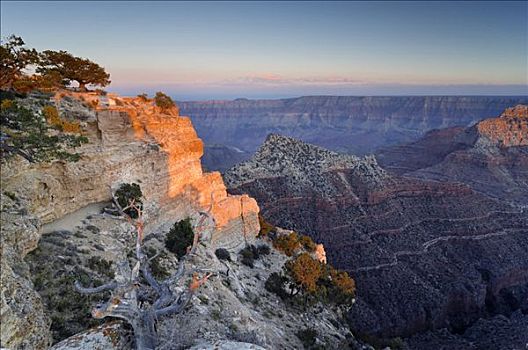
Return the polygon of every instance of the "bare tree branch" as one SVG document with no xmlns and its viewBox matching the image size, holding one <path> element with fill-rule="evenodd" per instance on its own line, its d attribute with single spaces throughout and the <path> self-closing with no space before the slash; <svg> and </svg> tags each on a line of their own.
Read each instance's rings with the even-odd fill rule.
<svg viewBox="0 0 528 350">
<path fill-rule="evenodd" d="M 114 281 L 107 283 L 97 287 L 90 288 L 86 288 L 81 285 L 79 281 L 75 281 L 74 284 L 76 289 L 79 293 L 86 294 L 93 294 L 102 292 L 108 290 L 112 290 L 116 288 L 117 288 L 117 283 Z"/>
<path fill-rule="evenodd" d="M 153 276 L 150 269 L 150 260 L 143 251 L 144 225 L 144 211 L 141 203 L 131 198 L 123 209 L 112 190 L 112 198 L 118 212 L 134 227 L 136 235 L 135 249 L 137 262 L 132 270 L 127 262 L 118 265 L 118 273 L 115 280 L 101 286 L 92 288 L 84 288 L 76 281 L 75 286 L 80 293 L 91 294 L 112 289 L 112 296 L 108 301 L 94 308 L 92 314 L 94 318 L 116 317 L 124 320 L 130 324 L 134 331 L 136 342 L 136 348 L 140 350 L 155 349 L 157 342 L 155 323 L 158 317 L 181 312 L 185 309 L 195 292 L 214 274 L 210 271 L 201 277 L 197 274 L 198 269 L 193 269 L 191 281 L 188 288 L 181 294 L 175 295 L 171 287 L 185 276 L 187 276 L 185 266 L 188 259 L 194 256 L 202 235 L 210 222 L 214 223 L 214 219 L 211 214 L 214 200 L 212 192 L 210 205 L 206 212 L 200 212 L 200 219 L 195 229 L 192 245 L 188 247 L 187 254 L 180 259 L 178 268 L 174 274 L 162 282 L 158 282 Z M 151 304 L 147 299 L 150 288 L 155 291 L 157 297 Z M 142 285 L 139 278 L 140 272 L 149 286 Z M 137 214 L 135 218 L 127 214 L 127 210 L 132 210 Z"/>
</svg>

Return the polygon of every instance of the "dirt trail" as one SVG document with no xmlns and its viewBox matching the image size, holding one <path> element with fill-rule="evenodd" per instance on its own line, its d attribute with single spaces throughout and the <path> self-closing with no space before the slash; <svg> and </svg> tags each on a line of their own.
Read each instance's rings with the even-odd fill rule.
<svg viewBox="0 0 528 350">
<path fill-rule="evenodd" d="M 65 230 L 69 231 L 73 231 L 75 227 L 80 225 L 83 219 L 84 219 L 90 215 L 96 214 L 101 212 L 103 208 L 109 204 L 108 202 L 100 202 L 98 203 L 93 203 L 86 206 L 59 219 L 47 224 L 44 224 L 41 228 L 41 233 L 44 234 L 56 231 Z"/>
</svg>

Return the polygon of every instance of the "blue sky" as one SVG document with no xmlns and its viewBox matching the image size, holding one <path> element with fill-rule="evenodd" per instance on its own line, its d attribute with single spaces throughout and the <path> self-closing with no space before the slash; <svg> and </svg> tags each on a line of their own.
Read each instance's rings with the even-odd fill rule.
<svg viewBox="0 0 528 350">
<path fill-rule="evenodd" d="M 528 94 L 528 48 L 528 2 L 475 2 L 201 2 L 80 2 L 11 2 L 1 1 L 1 32 L 3 37 L 12 33 L 22 36 L 29 46 L 39 49 L 64 49 L 76 55 L 90 58 L 104 66 L 111 73 L 112 83 L 107 90 L 130 94 L 163 90 L 179 99 L 285 97 L 313 94 L 365 95 L 452 94 Z"/>
</svg>

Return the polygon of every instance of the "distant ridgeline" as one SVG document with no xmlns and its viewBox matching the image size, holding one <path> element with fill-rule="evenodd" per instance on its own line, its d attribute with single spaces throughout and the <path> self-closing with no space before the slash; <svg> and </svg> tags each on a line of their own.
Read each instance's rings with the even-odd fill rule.
<svg viewBox="0 0 528 350">
<path fill-rule="evenodd" d="M 207 168 L 223 170 L 240 160 L 241 154 L 230 152 L 228 147 L 219 152 L 219 145 L 235 147 L 245 152 L 253 153 L 264 141 L 268 134 L 275 133 L 298 138 L 302 140 L 331 150 L 360 155 L 371 153 L 380 147 L 414 141 L 430 130 L 454 126 L 467 126 L 483 119 L 499 115 L 504 109 L 515 105 L 528 103 L 528 96 L 415 96 L 373 97 L 310 96 L 296 98 L 272 100 L 252 100 L 177 102 L 182 114 L 190 116 L 198 133 L 207 145 L 215 145 L 215 148 L 207 148 L 203 163 Z M 214 157 L 209 157 L 208 151 L 214 152 Z M 209 158 L 214 158 L 214 162 L 208 163 Z"/>
</svg>

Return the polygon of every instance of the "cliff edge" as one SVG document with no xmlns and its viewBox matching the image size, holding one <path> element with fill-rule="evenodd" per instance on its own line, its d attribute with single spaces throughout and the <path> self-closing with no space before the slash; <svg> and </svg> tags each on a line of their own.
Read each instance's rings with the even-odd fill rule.
<svg viewBox="0 0 528 350">
<path fill-rule="evenodd" d="M 43 233 L 77 223 L 93 210 L 93 206 L 111 201 L 111 189 L 122 183 L 137 183 L 141 185 L 149 215 L 146 232 L 151 232 L 168 223 L 195 216 L 197 212 L 210 209 L 216 225 L 210 234 L 211 245 L 234 249 L 254 240 L 259 230 L 258 207 L 255 200 L 246 195 L 238 196 L 228 195 L 219 172 L 203 173 L 200 161 L 203 151 L 203 143 L 198 137 L 189 118 L 180 115 L 176 107 L 165 110 L 158 107 L 151 101 L 114 95 L 101 96 L 94 93 L 76 93 L 64 91 L 52 96 L 32 95 L 18 102 L 38 112 L 42 105 L 52 105 L 66 118 L 80 121 L 81 132 L 90 141 L 77 150 L 83 155 L 78 162 L 55 161 L 48 163 L 30 163 L 21 158 L 12 159 L 2 165 L 2 258 L 1 331 L 2 347 L 40 349 L 48 347 L 50 340 L 49 321 L 44 313 L 42 304 L 29 279 L 30 273 L 24 257 L 36 248 Z"/>
</svg>

